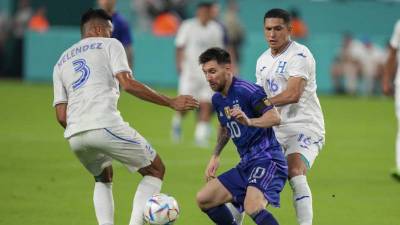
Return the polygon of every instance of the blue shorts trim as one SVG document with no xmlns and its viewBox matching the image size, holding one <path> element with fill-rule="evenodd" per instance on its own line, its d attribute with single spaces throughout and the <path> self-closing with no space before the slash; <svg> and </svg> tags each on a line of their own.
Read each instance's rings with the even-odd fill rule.
<svg viewBox="0 0 400 225">
<path fill-rule="evenodd" d="M 141 143 L 131 140 L 130 140 L 120 137 L 117 135 L 111 132 L 109 129 L 105 128 L 104 129 L 105 131 L 114 137 L 120 140 L 121 140 L 135 144 L 139 144 Z"/>
</svg>

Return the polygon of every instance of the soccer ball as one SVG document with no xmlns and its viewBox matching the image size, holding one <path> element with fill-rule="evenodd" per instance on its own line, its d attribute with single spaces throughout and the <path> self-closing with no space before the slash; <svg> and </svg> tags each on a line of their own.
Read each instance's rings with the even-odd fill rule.
<svg viewBox="0 0 400 225">
<path fill-rule="evenodd" d="M 179 208 L 176 200 L 171 196 L 165 194 L 159 193 L 161 194 L 156 194 L 151 197 L 146 203 L 144 210 L 144 218 L 146 222 L 152 225 L 171 225 L 175 222 L 179 215 Z"/>
</svg>

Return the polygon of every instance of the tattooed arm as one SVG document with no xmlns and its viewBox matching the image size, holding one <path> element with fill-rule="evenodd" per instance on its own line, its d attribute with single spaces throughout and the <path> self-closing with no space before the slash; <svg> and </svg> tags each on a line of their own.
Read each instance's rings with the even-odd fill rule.
<svg viewBox="0 0 400 225">
<path fill-rule="evenodd" d="M 213 178 L 215 178 L 216 170 L 218 169 L 219 165 L 219 158 L 220 154 L 225 146 L 228 142 L 230 138 L 226 127 L 219 126 L 217 139 L 217 143 L 214 149 L 214 152 L 210 160 L 206 170 L 205 172 L 205 176 L 207 181 Z"/>
</svg>

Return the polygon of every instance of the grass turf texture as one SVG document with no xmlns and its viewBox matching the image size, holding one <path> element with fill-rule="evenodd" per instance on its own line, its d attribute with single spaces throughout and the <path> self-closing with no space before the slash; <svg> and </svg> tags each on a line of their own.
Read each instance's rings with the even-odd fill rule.
<svg viewBox="0 0 400 225">
<path fill-rule="evenodd" d="M 0 81 L 1 106 L 0 115 L 0 175 L 0 224 L 15 225 L 25 224 L 58 225 L 96 225 L 92 202 L 93 178 L 84 169 L 70 151 L 67 142 L 62 136 L 63 129 L 56 123 L 52 102 L 52 87 L 48 85 L 32 85 L 15 82 Z M 396 127 L 393 102 L 391 98 L 357 98 L 324 96 L 320 98 L 324 112 L 326 127 L 326 144 L 309 174 L 309 182 L 313 191 L 314 209 L 314 225 L 342 225 L 394 225 L 399 224 L 400 183 L 395 182 L 389 175 L 389 171 L 394 165 L 394 146 Z M 123 93 L 119 105 L 123 118 L 149 140 L 164 160 L 167 170 L 162 192 L 171 194 L 177 199 L 182 211 L 176 225 L 203 225 L 212 224 L 209 220 L 196 206 L 195 195 L 204 183 L 203 176 L 212 148 L 206 149 L 197 148 L 193 143 L 194 113 L 189 114 L 184 123 L 184 141 L 180 144 L 175 144 L 170 141 L 170 121 L 174 111 L 144 102 Z M 140 178 L 139 174 L 131 174 L 121 165 L 115 162 L 114 174 L 115 224 L 128 224 L 133 196 Z M 282 225 L 296 224 L 291 199 L 291 190 L 287 183 L 281 197 L 281 209 L 271 209 Z M 236 163 L 238 158 L 233 145 L 229 144 L 222 156 L 222 164 L 218 172 L 225 171 Z M 246 216 L 244 225 L 253 224 L 250 218 Z M 163 91 L 169 95 L 175 92 Z M 212 141 L 215 142 L 215 128 Z"/>
</svg>

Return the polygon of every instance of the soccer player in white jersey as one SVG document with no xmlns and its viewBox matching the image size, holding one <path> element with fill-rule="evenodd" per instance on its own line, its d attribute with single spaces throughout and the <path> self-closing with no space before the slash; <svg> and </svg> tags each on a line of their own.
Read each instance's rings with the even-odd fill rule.
<svg viewBox="0 0 400 225">
<path fill-rule="evenodd" d="M 382 85 L 383 87 L 383 92 L 387 95 L 393 94 L 393 86 L 392 84 L 393 80 L 393 76 L 395 75 L 394 83 L 395 91 L 394 89 L 395 98 L 395 102 L 396 114 L 398 121 L 398 126 L 399 128 L 400 116 L 400 67 L 398 66 L 400 62 L 400 53 L 399 49 L 400 45 L 400 21 L 399 19 L 395 25 L 393 33 L 390 42 L 389 53 L 385 67 Z M 396 180 L 400 181 L 400 131 L 398 127 L 396 143 L 396 168 L 392 171 L 392 175 Z"/>
<path fill-rule="evenodd" d="M 213 93 L 203 76 L 202 70 L 198 62 L 198 58 L 202 52 L 211 47 L 223 47 L 223 32 L 222 28 L 217 22 L 213 21 L 210 13 L 212 5 L 210 2 L 202 2 L 197 5 L 196 17 L 191 19 L 185 20 L 181 25 L 179 29 L 175 40 L 176 50 L 176 65 L 179 76 L 179 81 L 178 90 L 179 94 L 188 94 L 192 95 L 199 100 L 200 104 L 198 120 L 195 130 L 195 140 L 198 145 L 207 147 L 210 134 L 210 122 L 212 113 L 211 98 Z M 181 138 L 181 121 L 184 113 L 178 113 L 173 117 L 172 128 L 173 139 L 178 142 Z"/>
<path fill-rule="evenodd" d="M 62 55 L 54 67 L 53 77 L 54 89 L 54 104 L 58 121 L 65 129 L 64 137 L 68 140 L 73 152 L 85 167 L 95 178 L 94 194 L 93 198 L 95 211 L 99 225 L 114 225 L 114 207 L 112 191 L 112 160 L 115 159 L 125 165 L 132 172 L 137 171 L 144 177 L 137 188 L 133 203 L 133 207 L 130 225 L 143 225 L 143 207 L 147 199 L 152 195 L 160 191 L 165 168 L 159 156 L 149 143 L 134 129 L 124 122 L 117 108 L 117 103 L 119 96 L 119 85 L 127 92 L 141 99 L 181 111 L 192 109 L 198 107 L 198 102 L 191 96 L 180 96 L 172 98 L 159 94 L 131 77 L 131 70 L 128 65 L 127 57 L 122 45 L 118 40 L 111 38 L 112 27 L 111 18 L 104 10 L 90 10 L 81 17 L 81 40 L 66 50 Z"/>
<path fill-rule="evenodd" d="M 313 217 L 312 202 L 312 195 L 306 178 L 306 174 L 313 164 L 324 143 L 324 137 L 325 133 L 323 115 L 319 101 L 316 92 L 316 74 L 315 61 L 312 54 L 307 47 L 296 42 L 290 40 L 291 24 L 290 16 L 287 11 L 280 9 L 272 9 L 264 15 L 264 35 L 270 47 L 257 60 L 256 72 L 257 84 L 263 86 L 271 103 L 278 107 L 281 117 L 281 124 L 273 128 L 277 137 L 285 152 L 287 158 L 289 170 L 289 182 L 293 192 L 293 200 L 297 216 L 297 220 L 300 225 L 311 225 Z"/>
</svg>

